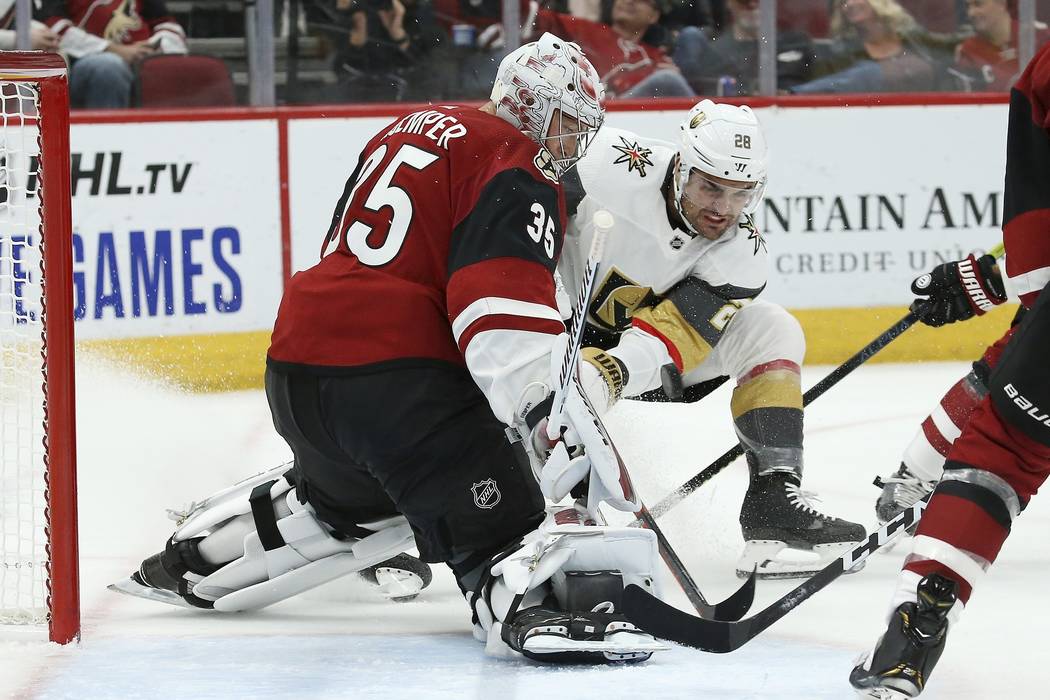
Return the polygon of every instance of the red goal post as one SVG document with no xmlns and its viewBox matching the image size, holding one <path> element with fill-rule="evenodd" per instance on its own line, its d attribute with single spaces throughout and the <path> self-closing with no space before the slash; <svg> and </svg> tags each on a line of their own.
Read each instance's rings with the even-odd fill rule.
<svg viewBox="0 0 1050 700">
<path fill-rule="evenodd" d="M 0 590 L 0 622 L 48 622 L 51 640 L 63 644 L 79 639 L 80 625 L 77 528 L 71 202 L 70 179 L 69 106 L 66 63 L 58 54 L 35 52 L 0 52 L 0 261 Z"/>
</svg>

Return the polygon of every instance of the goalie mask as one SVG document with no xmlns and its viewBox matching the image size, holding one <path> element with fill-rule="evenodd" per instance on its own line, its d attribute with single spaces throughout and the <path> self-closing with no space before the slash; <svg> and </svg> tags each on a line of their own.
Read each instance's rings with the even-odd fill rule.
<svg viewBox="0 0 1050 700">
<path fill-rule="evenodd" d="M 597 72 L 576 44 L 564 41 L 552 34 L 546 32 L 537 41 L 526 44 L 505 57 L 500 64 L 491 95 L 497 115 L 516 127 L 542 147 L 537 166 L 559 178 L 582 157 L 602 124 L 604 117 L 604 91 Z"/>
<path fill-rule="evenodd" d="M 760 205 L 766 181 L 768 158 L 765 140 L 760 124 L 750 108 L 715 103 L 704 99 L 690 110 L 680 127 L 680 140 L 673 180 L 674 206 L 691 233 L 715 240 L 735 222 L 740 215 L 754 213 Z"/>
</svg>

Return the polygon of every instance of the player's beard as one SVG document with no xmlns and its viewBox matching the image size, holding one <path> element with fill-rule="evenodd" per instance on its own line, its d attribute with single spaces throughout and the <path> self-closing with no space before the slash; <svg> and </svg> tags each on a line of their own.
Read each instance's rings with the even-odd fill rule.
<svg viewBox="0 0 1050 700">
<path fill-rule="evenodd" d="M 726 233 L 736 218 L 730 209 L 723 213 L 713 209 L 699 206 L 683 195 L 682 202 L 682 209 L 685 216 L 694 229 L 703 237 L 709 240 L 716 240 Z"/>
</svg>

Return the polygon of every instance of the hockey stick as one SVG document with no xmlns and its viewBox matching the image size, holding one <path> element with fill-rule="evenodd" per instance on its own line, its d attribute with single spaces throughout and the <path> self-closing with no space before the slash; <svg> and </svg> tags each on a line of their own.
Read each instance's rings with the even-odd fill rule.
<svg viewBox="0 0 1050 700">
<path fill-rule="evenodd" d="M 809 389 L 803 396 L 803 407 L 807 406 L 894 340 L 919 320 L 920 316 L 915 312 L 910 312 L 892 326 Z M 708 466 L 673 491 L 655 505 L 650 512 L 653 517 L 662 516 L 738 458 L 743 452 L 742 444 L 737 443 Z M 631 525 L 641 525 L 640 518 Z"/>
<path fill-rule="evenodd" d="M 568 332 L 569 340 L 562 361 L 547 428 L 547 436 L 552 440 L 560 438 L 565 421 L 564 413 L 566 397 L 572 381 L 577 383 L 576 389 L 587 404 L 595 424 L 617 460 L 620 476 L 620 485 L 626 498 L 640 504 L 639 517 L 657 536 L 660 554 L 678 583 L 698 613 L 716 619 L 738 619 L 746 613 L 753 600 L 753 587 L 749 592 L 746 585 L 729 599 L 717 605 L 708 603 L 661 529 L 636 494 L 624 461 L 612 442 L 603 423 L 587 400 L 578 378 L 578 365 L 587 313 L 587 309 L 601 262 L 605 237 L 614 224 L 612 215 L 601 209 L 594 216 L 595 232 L 583 277 L 575 302 Z"/>
<path fill-rule="evenodd" d="M 803 407 L 807 406 L 898 337 L 920 319 L 924 310 L 921 306 L 918 310 L 909 313 L 825 377 L 803 395 Z M 708 466 L 669 494 L 655 505 L 649 513 L 654 517 L 660 517 L 676 505 L 738 458 L 743 452 L 742 444 L 737 443 Z M 995 258 L 1001 257 L 1005 251 L 1003 243 L 999 243 L 988 250 L 987 254 Z M 642 519 L 638 518 L 632 525 L 640 525 Z"/>
<path fill-rule="evenodd" d="M 624 591 L 623 610 L 628 619 L 641 629 L 659 638 L 714 653 L 728 653 L 741 647 L 840 576 L 863 562 L 868 556 L 892 542 L 916 523 L 927 505 L 930 494 L 911 507 L 903 511 L 869 536 L 867 540 L 847 552 L 819 572 L 755 615 L 739 621 L 722 621 L 693 616 L 665 603 L 639 586 L 629 585 Z"/>
<path fill-rule="evenodd" d="M 670 398 L 662 387 L 651 390 L 631 399 L 645 402 L 666 403 L 695 403 L 707 397 L 728 380 L 729 376 L 721 376 L 698 384 L 689 386 L 684 388 L 681 398 L 677 399 Z"/>
<path fill-rule="evenodd" d="M 574 381 L 580 354 L 587 313 L 587 305 L 590 299 L 603 255 L 605 239 L 614 222 L 611 214 L 604 210 L 599 210 L 592 216 L 595 230 L 582 279 L 576 296 L 568 330 L 569 340 L 564 352 L 547 425 L 547 436 L 551 441 L 559 439 L 564 428 L 564 416 L 565 402 L 570 383 Z"/>
</svg>

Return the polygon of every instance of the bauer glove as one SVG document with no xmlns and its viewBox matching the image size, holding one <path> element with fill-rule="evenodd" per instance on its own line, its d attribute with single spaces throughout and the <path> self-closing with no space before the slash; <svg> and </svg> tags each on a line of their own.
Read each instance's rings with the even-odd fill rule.
<svg viewBox="0 0 1050 700">
<path fill-rule="evenodd" d="M 983 314 L 1006 299 L 1005 288 L 994 257 L 987 255 L 977 258 L 971 255 L 963 260 L 938 265 L 932 271 L 917 278 L 911 284 L 911 292 L 921 298 L 912 303 L 911 310 L 919 315 L 921 322 L 932 327 L 937 327 Z"/>
<path fill-rule="evenodd" d="M 584 391 L 598 415 L 603 416 L 613 404 L 621 398 L 623 387 L 627 384 L 629 376 L 626 366 L 622 360 L 600 349 L 593 347 L 586 347 L 581 350 L 580 381 Z"/>
</svg>

